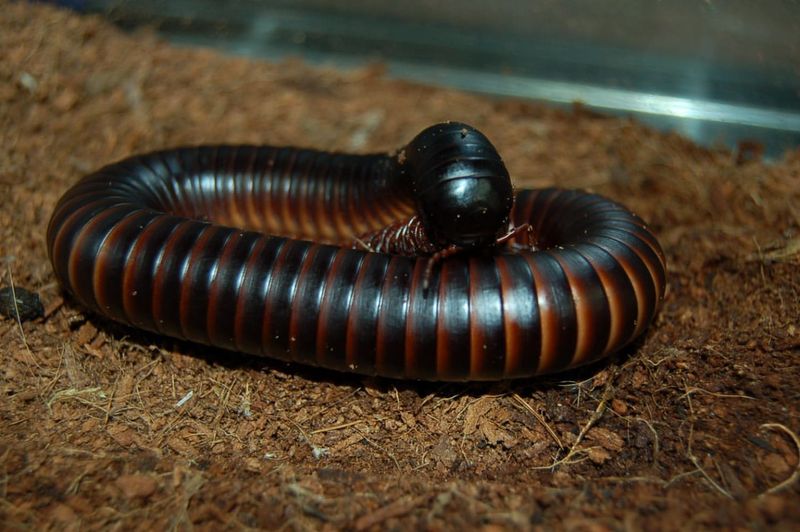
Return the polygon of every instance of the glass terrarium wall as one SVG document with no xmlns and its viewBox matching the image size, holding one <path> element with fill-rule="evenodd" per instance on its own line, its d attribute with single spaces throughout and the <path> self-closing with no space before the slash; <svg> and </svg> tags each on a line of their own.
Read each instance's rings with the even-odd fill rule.
<svg viewBox="0 0 800 532">
<path fill-rule="evenodd" d="M 733 146 L 744 140 L 757 142 L 773 157 L 800 144 L 800 2 L 792 0 L 724 0 L 615 0 L 600 2 L 589 0 L 438 0 L 373 1 L 297 0 L 90 0 L 76 3 L 85 10 L 102 12 L 124 27 L 151 25 L 175 43 L 218 47 L 234 53 L 276 59 L 290 56 L 347 67 L 382 61 L 391 76 L 506 97 L 527 98 L 559 104 L 578 102 L 605 112 L 630 115 L 659 128 L 675 130 L 703 144 Z"/>
</svg>

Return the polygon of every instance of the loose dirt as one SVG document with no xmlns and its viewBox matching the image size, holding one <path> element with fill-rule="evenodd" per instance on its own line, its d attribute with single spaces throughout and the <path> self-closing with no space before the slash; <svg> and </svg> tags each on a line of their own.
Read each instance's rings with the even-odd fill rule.
<svg viewBox="0 0 800 532">
<path fill-rule="evenodd" d="M 4 528 L 245 529 L 485 529 L 653 530 L 679 528 L 790 529 L 800 525 L 798 454 L 800 419 L 800 149 L 768 164 L 746 143 L 747 154 L 699 147 L 675 134 L 657 132 L 631 120 L 601 116 L 579 107 L 560 109 L 515 101 L 502 101 L 386 79 L 380 66 L 345 72 L 289 61 L 275 64 L 224 56 L 212 51 L 171 47 L 147 31 L 127 36 L 105 22 L 39 5 L 0 2 L 0 245 L 2 282 L 39 292 L 46 315 L 22 324 L 0 317 L 0 520 Z M 558 186 L 587 188 L 621 201 L 647 220 L 665 248 L 670 271 L 665 305 L 644 339 L 607 362 L 550 378 L 476 385 L 413 383 L 343 375 L 209 349 L 138 332 L 84 312 L 56 285 L 44 246 L 45 227 L 57 197 L 86 172 L 136 152 L 184 144 L 247 142 L 361 152 L 395 150 L 429 124 L 448 119 L 468 122 L 488 134 L 503 155 L 518 187 Z"/>
</svg>

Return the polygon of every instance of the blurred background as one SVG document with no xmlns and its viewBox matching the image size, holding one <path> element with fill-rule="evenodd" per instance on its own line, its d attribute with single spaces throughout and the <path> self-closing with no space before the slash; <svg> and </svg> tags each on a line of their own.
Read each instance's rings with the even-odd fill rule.
<svg viewBox="0 0 800 532">
<path fill-rule="evenodd" d="M 676 131 L 704 145 L 736 147 L 741 141 L 758 143 L 770 158 L 800 146 L 800 0 L 492 0 L 413 0 L 391 1 L 347 0 L 74 0 L 57 2 L 83 12 L 100 13 L 124 28 L 151 27 L 177 45 L 215 47 L 231 53 L 276 60 L 292 56 L 345 69 L 373 63 L 385 64 L 388 76 L 497 96 L 536 100 L 564 106 L 577 102 L 606 113 L 632 116 L 659 129 Z"/>
</svg>

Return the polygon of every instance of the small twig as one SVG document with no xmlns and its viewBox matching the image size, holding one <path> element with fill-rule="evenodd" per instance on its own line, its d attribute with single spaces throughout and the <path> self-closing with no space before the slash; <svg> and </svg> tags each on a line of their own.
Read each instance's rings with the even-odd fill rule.
<svg viewBox="0 0 800 532">
<path fill-rule="evenodd" d="M 533 466 L 529 469 L 539 470 L 548 469 L 552 470 L 561 465 L 568 465 L 578 463 L 585 460 L 589 457 L 587 451 L 593 449 L 578 449 L 589 430 L 602 418 L 613 395 L 613 383 L 619 370 L 618 369 L 613 371 L 605 385 L 602 396 L 598 405 L 590 418 L 582 428 L 565 456 L 556 460 L 548 466 Z M 573 460 L 573 458 L 580 453 L 584 453 L 582 457 Z"/>
<path fill-rule="evenodd" d="M 109 394 L 107 403 L 106 407 L 106 411 L 103 422 L 103 426 L 107 426 L 110 418 L 114 399 L 116 395 L 117 389 L 117 385 L 119 381 L 119 376 L 117 376 Z"/>
<path fill-rule="evenodd" d="M 723 495 L 733 500 L 734 499 L 733 495 L 713 479 L 702 467 L 699 462 L 699 461 L 692 451 L 693 435 L 694 426 L 691 424 L 688 442 L 687 455 L 692 463 L 703 476 L 711 485 L 714 488 Z"/>
<path fill-rule="evenodd" d="M 321 447 L 316 445 L 311 441 L 310 436 L 298 423 L 286 417 L 283 417 L 284 422 L 294 427 L 300 434 L 302 439 L 310 448 L 315 459 L 319 459 L 325 456 L 329 450 L 327 447 Z"/>
<path fill-rule="evenodd" d="M 602 417 L 613 394 L 613 383 L 616 377 L 617 370 L 610 375 L 606 384 L 600 401 L 591 417 L 581 430 L 575 440 L 567 454 L 561 459 L 556 461 L 551 467 L 555 467 L 560 464 L 567 463 L 571 457 L 578 452 L 577 447 L 581 443 L 588 432 Z"/>
<path fill-rule="evenodd" d="M 362 516 L 357 519 L 354 524 L 354 529 L 358 531 L 367 529 L 383 523 L 387 519 L 405 515 L 424 503 L 430 497 L 426 495 L 415 497 L 406 495 L 376 510 Z"/>
<path fill-rule="evenodd" d="M 652 483 L 664 487 L 668 482 L 664 480 L 656 477 L 634 476 L 629 477 L 611 476 L 606 477 L 600 477 L 594 480 L 599 481 L 621 483 L 632 483 L 636 482 L 641 483 Z"/>
<path fill-rule="evenodd" d="M 363 388 L 359 387 L 339 398 L 329 403 L 323 408 L 316 410 L 311 414 L 306 417 L 298 418 L 296 421 L 299 423 L 306 423 L 322 414 L 339 405 L 356 395 Z"/>
<path fill-rule="evenodd" d="M 361 431 L 357 428 L 354 428 L 355 431 L 360 434 L 363 439 L 370 445 L 387 455 L 393 462 L 399 472 L 401 467 L 398 461 L 394 455 L 371 440 Z"/>
<path fill-rule="evenodd" d="M 770 429 L 783 431 L 785 433 L 792 439 L 795 445 L 798 456 L 798 460 L 794 471 L 791 476 L 782 482 L 770 488 L 760 495 L 772 494 L 787 488 L 800 479 L 800 437 L 783 424 L 775 423 L 766 423 L 761 425 L 761 429 Z"/>
<path fill-rule="evenodd" d="M 16 293 L 11 267 L 10 259 L 6 264 L 12 296 L 12 300 L 14 305 L 15 319 L 17 323 L 21 339 L 25 348 L 33 363 L 37 368 L 41 368 L 37 360 L 30 348 L 21 322 Z"/>
<path fill-rule="evenodd" d="M 646 419 L 640 417 L 636 419 L 642 422 L 650 429 L 654 436 L 653 449 L 653 463 L 657 463 L 659 451 L 659 437 L 657 432 L 653 426 L 651 422 Z"/>
<path fill-rule="evenodd" d="M 362 247 L 362 250 L 368 252 L 373 253 L 375 252 L 373 248 L 368 244 L 361 239 L 357 237 L 353 237 L 355 243 Z"/>
<path fill-rule="evenodd" d="M 688 477 L 701 472 L 696 469 L 693 470 L 687 471 L 677 474 L 665 483 L 665 487 L 668 487 L 679 480 L 684 479 L 682 478 Z"/>
<path fill-rule="evenodd" d="M 558 436 L 549 424 L 545 420 L 542 415 L 538 412 L 518 395 L 517 393 L 513 393 L 512 398 L 516 401 L 540 423 L 548 432 L 560 449 L 565 447 Z"/>
<path fill-rule="evenodd" d="M 309 432 L 309 435 L 313 435 L 332 431 L 339 430 L 353 426 L 362 423 L 366 423 L 366 420 L 358 420 L 349 422 L 336 425 L 313 430 L 314 431 Z"/>
<path fill-rule="evenodd" d="M 757 250 L 758 259 L 760 276 L 763 284 L 765 287 L 768 283 L 765 275 L 764 266 L 765 262 L 763 252 L 760 245 L 754 235 L 752 238 L 756 246 Z"/>
<path fill-rule="evenodd" d="M 105 397 L 101 387 L 88 387 L 83 389 L 71 388 L 58 391 L 46 402 L 46 406 L 50 412 L 52 405 L 56 402 L 71 399 L 95 408 L 105 413 L 106 409 L 96 403 L 86 399 L 82 396 L 87 395 L 96 394 L 105 400 Z"/>
<path fill-rule="evenodd" d="M 711 392 L 707 390 L 701 388 L 695 387 L 689 387 L 683 395 L 678 398 L 688 397 L 690 394 L 699 393 L 719 398 L 738 398 L 742 399 L 755 400 L 755 398 L 750 396 L 738 394 L 724 394 L 715 392 Z"/>
<path fill-rule="evenodd" d="M 185 405 L 193 396 L 194 394 L 193 390 L 189 390 L 182 398 L 175 403 L 174 407 L 175 409 L 179 409 Z"/>
</svg>

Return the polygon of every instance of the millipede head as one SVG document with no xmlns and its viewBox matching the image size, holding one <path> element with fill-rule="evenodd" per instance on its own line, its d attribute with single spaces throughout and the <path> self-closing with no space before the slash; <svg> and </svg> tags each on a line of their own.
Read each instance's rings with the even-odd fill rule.
<svg viewBox="0 0 800 532">
<path fill-rule="evenodd" d="M 484 135 L 472 127 L 462 123 L 450 122 L 432 126 L 424 130 L 406 146 L 400 170 L 411 179 L 419 215 L 430 238 L 436 245 L 444 247 L 453 245 L 464 248 L 491 246 L 507 231 L 513 199 L 513 190 L 508 172 L 495 148 Z"/>
</svg>

